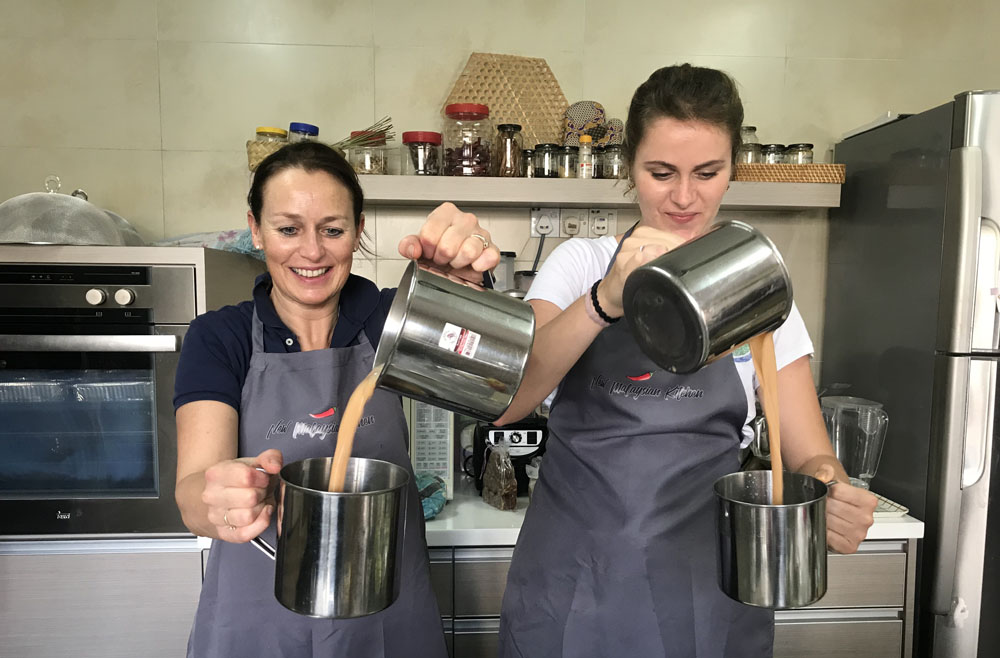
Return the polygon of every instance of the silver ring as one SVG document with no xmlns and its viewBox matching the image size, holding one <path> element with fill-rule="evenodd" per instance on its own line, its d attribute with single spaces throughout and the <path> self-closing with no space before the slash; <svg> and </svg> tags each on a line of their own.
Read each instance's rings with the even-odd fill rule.
<svg viewBox="0 0 1000 658">
<path fill-rule="evenodd" d="M 473 237 L 478 238 L 482 241 L 483 245 L 483 249 L 484 251 L 489 248 L 490 244 L 489 240 L 483 235 L 477 233 L 473 233 L 468 237 Z"/>
<path fill-rule="evenodd" d="M 645 244 L 641 244 L 639 250 L 640 253 L 644 250 Z"/>
</svg>

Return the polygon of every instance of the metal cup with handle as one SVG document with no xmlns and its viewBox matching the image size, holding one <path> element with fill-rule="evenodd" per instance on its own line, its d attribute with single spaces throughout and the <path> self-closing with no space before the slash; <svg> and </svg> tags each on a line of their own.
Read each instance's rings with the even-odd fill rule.
<svg viewBox="0 0 1000 658">
<path fill-rule="evenodd" d="M 768 238 L 750 225 L 735 220 L 718 224 L 705 234 L 670 251 L 633 271 L 626 281 L 623 293 L 624 312 L 632 333 L 642 351 L 661 367 L 676 373 L 694 372 L 756 335 L 778 328 L 789 315 L 792 305 L 792 285 L 787 269 L 778 251 Z"/>
<path fill-rule="evenodd" d="M 379 387 L 481 420 L 492 421 L 500 417 L 510 404 L 520 385 L 533 341 L 535 321 L 531 306 L 519 299 L 491 290 L 486 290 L 445 274 L 428 270 L 411 261 L 405 271 L 386 320 L 375 357 L 374 367 L 381 370 L 377 383 Z"/>
<path fill-rule="evenodd" d="M 798 608 L 812 604 L 825 594 L 827 587 L 826 501 L 829 485 L 811 476 L 788 472 L 783 473 L 783 505 L 772 505 L 771 471 L 743 471 L 722 476 L 713 484 L 717 502 L 719 577 L 720 588 L 731 598 L 749 605 L 774 609 Z"/>
<path fill-rule="evenodd" d="M 281 469 L 277 493 L 277 548 L 258 537 L 251 542 L 275 561 L 275 598 L 286 608 L 305 616 L 342 619 L 359 617 L 379 612 L 393 603 L 398 596 L 405 530 L 406 489 L 410 476 L 406 469 L 386 461 L 357 458 L 350 459 L 343 493 L 326 491 L 333 458 L 311 458 L 289 464 Z"/>
</svg>

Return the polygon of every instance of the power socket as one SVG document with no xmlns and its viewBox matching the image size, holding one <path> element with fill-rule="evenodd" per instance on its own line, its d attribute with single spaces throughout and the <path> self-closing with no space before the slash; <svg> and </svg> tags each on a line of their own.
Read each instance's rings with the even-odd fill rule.
<svg viewBox="0 0 1000 658">
<path fill-rule="evenodd" d="M 562 235 L 568 237 L 587 236 L 587 225 L 585 211 L 575 208 L 564 208 L 560 210 L 560 222 Z"/>
<path fill-rule="evenodd" d="M 544 235 L 550 237 L 561 237 L 559 217 L 559 210 L 554 208 L 531 208 L 530 213 L 530 237 L 540 237 Z"/>
<path fill-rule="evenodd" d="M 612 209 L 602 209 L 596 208 L 590 210 L 589 219 L 589 235 L 592 237 L 599 237 L 617 234 L 617 211 Z"/>
</svg>

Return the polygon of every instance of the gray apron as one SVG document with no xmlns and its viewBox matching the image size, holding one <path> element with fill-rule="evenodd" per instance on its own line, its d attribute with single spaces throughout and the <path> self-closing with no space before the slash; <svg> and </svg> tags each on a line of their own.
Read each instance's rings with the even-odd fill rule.
<svg viewBox="0 0 1000 658">
<path fill-rule="evenodd" d="M 353 456 L 382 459 L 403 466 L 412 473 L 407 495 L 402 580 L 398 601 L 380 613 L 351 620 L 314 619 L 294 613 L 280 605 L 274 597 L 274 562 L 251 545 L 214 541 L 209 555 L 201 596 L 188 648 L 189 658 L 252 656 L 291 658 L 349 656 L 379 657 L 447 656 L 439 610 L 430 585 L 423 519 L 407 449 L 405 417 L 398 397 L 379 388 L 367 405 L 353 445 Z M 255 456 L 269 447 L 281 450 L 285 465 L 305 458 L 332 456 L 336 447 L 337 423 L 353 389 L 371 369 L 375 353 L 363 330 L 357 346 L 293 353 L 264 353 L 263 327 L 255 311 L 253 319 L 253 353 L 242 395 L 239 436 L 239 456 Z M 274 546 L 276 530 L 273 522 L 261 536 Z"/>
<path fill-rule="evenodd" d="M 719 476 L 738 470 L 738 449 L 747 411 L 746 397 L 731 355 L 687 376 L 675 375 L 661 369 L 640 351 L 623 320 L 603 330 L 564 378 L 547 424 L 550 433 L 540 473 L 513 556 L 501 613 L 500 655 L 505 658 L 605 657 L 756 658 L 772 655 L 773 612 L 739 604 L 723 594 L 717 582 L 715 505 L 712 484 Z"/>
</svg>

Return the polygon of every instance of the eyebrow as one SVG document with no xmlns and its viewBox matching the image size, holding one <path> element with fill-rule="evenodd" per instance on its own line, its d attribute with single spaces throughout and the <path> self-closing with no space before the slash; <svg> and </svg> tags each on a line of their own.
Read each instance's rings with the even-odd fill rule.
<svg viewBox="0 0 1000 658">
<path fill-rule="evenodd" d="M 278 211 L 272 213 L 272 216 L 277 216 L 296 221 L 302 221 L 302 216 L 296 213 L 284 212 Z M 343 221 L 351 221 L 347 216 L 333 215 L 334 216 L 329 216 L 323 219 L 324 222 Z"/>
<path fill-rule="evenodd" d="M 704 169 L 710 167 L 723 165 L 725 164 L 725 160 L 718 159 L 695 165 L 694 170 Z M 676 165 L 663 161 L 656 160 L 652 161 L 648 161 L 644 163 L 646 167 L 655 166 L 661 166 L 673 170 L 677 169 Z"/>
</svg>

